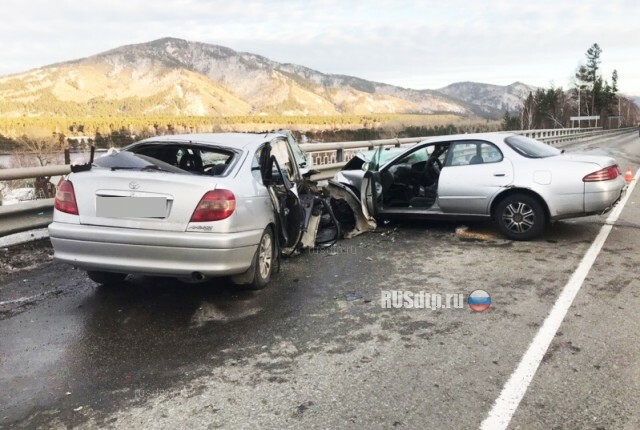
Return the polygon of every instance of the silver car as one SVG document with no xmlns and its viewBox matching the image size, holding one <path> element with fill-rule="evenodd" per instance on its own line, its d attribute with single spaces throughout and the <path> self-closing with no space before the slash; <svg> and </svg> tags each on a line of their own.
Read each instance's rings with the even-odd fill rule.
<svg viewBox="0 0 640 430">
<path fill-rule="evenodd" d="M 551 221 L 603 213 L 610 209 L 621 197 L 625 184 L 615 160 L 605 156 L 567 154 L 546 144 L 523 136 L 504 133 L 483 133 L 430 138 L 402 151 L 396 148 L 386 152 L 381 148 L 372 154 L 362 155 L 336 176 L 336 181 L 360 193 L 366 215 L 378 218 L 415 217 L 438 219 L 493 219 L 500 231 L 513 240 L 527 240 L 540 235 Z"/>
<path fill-rule="evenodd" d="M 90 278 L 99 283 L 108 284 L 121 281 L 129 274 L 168 276 L 197 281 L 216 276 L 231 276 L 233 281 L 258 290 L 268 283 L 280 252 L 292 253 L 302 245 L 317 246 L 320 236 L 324 242 L 334 240 L 343 234 L 330 206 L 349 208 L 344 199 L 350 199 L 350 206 L 360 209 L 360 202 L 347 190 L 338 189 L 342 197 L 331 199 L 308 187 L 303 179 L 309 161 L 289 133 L 253 134 L 229 133 L 157 137 L 141 141 L 82 166 L 76 166 L 57 190 L 53 223 L 48 227 L 56 259 L 87 270 Z"/>
</svg>

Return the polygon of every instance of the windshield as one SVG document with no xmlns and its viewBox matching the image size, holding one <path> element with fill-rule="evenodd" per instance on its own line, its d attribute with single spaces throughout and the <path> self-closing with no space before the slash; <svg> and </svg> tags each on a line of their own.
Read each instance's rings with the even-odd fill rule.
<svg viewBox="0 0 640 430">
<path fill-rule="evenodd" d="M 286 136 L 288 141 L 296 163 L 300 168 L 311 167 L 307 165 L 308 161 L 305 154 L 299 146 L 298 143 L 289 130 L 281 130 L 278 132 Z"/>
<path fill-rule="evenodd" d="M 521 155 L 528 158 L 545 158 L 561 154 L 561 151 L 551 146 L 531 138 L 517 135 L 515 136 L 506 137 L 505 141 L 509 147 L 510 147 Z"/>
<path fill-rule="evenodd" d="M 384 165 L 389 161 L 394 158 L 400 153 L 406 150 L 402 148 L 383 148 L 385 149 L 379 152 L 379 159 L 378 161 L 380 165 Z M 376 150 L 361 151 L 362 156 L 366 161 L 372 160 L 374 155 L 378 151 Z"/>
</svg>

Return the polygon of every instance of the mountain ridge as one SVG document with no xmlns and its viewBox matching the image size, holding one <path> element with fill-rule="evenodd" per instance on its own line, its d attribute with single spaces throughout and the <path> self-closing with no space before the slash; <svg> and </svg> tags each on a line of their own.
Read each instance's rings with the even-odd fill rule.
<svg viewBox="0 0 640 430">
<path fill-rule="evenodd" d="M 77 115 L 197 115 L 321 115 L 399 113 L 448 113 L 464 116 L 498 117 L 504 113 L 501 109 L 516 109 L 518 88 L 534 88 L 518 82 L 505 87 L 470 82 L 453 84 L 438 90 L 417 90 L 340 74 L 327 74 L 298 64 L 277 62 L 257 54 L 236 51 L 228 47 L 168 37 L 148 42 L 121 46 L 88 57 L 61 62 L 20 73 L 0 77 L 0 114 L 8 116 Z"/>
</svg>

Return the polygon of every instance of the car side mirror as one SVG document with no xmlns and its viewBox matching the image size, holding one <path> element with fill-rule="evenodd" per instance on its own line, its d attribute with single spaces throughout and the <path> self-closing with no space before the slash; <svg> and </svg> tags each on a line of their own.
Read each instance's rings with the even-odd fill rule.
<svg viewBox="0 0 640 430">
<path fill-rule="evenodd" d="M 321 173 L 321 171 L 320 170 L 312 169 L 302 169 L 301 171 L 300 169 L 301 176 L 306 179 L 308 179 L 312 176 Z"/>
</svg>

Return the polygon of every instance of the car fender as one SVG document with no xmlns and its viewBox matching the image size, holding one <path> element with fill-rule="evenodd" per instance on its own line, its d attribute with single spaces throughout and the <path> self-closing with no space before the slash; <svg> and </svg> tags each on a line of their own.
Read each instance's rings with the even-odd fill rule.
<svg viewBox="0 0 640 430">
<path fill-rule="evenodd" d="M 493 212 L 495 205 L 507 195 L 515 193 L 520 192 L 531 195 L 539 200 L 543 207 L 548 221 L 552 215 L 550 209 L 549 205 L 543 194 L 538 190 L 531 187 L 515 185 L 510 185 L 505 187 L 493 196 L 490 203 L 489 208 L 489 215 L 493 217 Z"/>
</svg>

